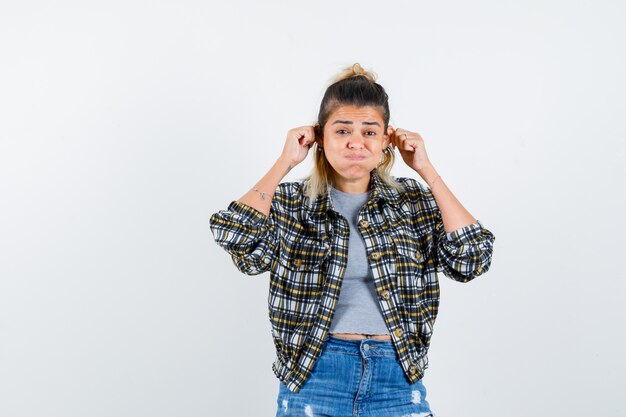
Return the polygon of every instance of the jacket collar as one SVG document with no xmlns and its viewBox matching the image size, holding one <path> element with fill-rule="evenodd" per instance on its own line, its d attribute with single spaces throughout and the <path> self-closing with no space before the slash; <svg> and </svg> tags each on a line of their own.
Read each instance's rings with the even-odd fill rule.
<svg viewBox="0 0 626 417">
<path fill-rule="evenodd" d="M 380 202 L 384 202 L 395 205 L 399 203 L 400 199 L 400 195 L 396 189 L 388 185 L 382 181 L 376 168 L 370 173 L 369 194 L 367 205 L 371 205 Z M 332 203 L 330 196 L 330 188 L 322 195 L 318 196 L 316 200 L 311 206 L 310 211 L 315 214 L 320 215 L 329 212 L 333 213 L 336 212 Z"/>
</svg>

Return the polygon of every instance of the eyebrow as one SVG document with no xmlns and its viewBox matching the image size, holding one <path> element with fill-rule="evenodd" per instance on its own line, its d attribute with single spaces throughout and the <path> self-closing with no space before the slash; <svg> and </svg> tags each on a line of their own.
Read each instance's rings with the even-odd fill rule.
<svg viewBox="0 0 626 417">
<path fill-rule="evenodd" d="M 352 121 L 342 120 L 337 120 L 331 124 L 353 124 L 353 122 Z M 364 121 L 362 124 L 367 125 L 376 125 L 380 127 L 381 127 L 379 123 L 375 121 L 373 122 Z"/>
</svg>

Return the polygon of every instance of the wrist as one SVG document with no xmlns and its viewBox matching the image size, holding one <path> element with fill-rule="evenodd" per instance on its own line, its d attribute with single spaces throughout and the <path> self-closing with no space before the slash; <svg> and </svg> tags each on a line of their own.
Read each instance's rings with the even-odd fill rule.
<svg viewBox="0 0 626 417">
<path fill-rule="evenodd" d="M 282 172 L 283 172 L 285 176 L 291 169 L 297 165 L 297 163 L 296 163 L 290 159 L 283 156 L 280 156 L 276 161 L 274 165 Z"/>
<path fill-rule="evenodd" d="M 441 181 L 441 177 L 432 165 L 429 165 L 416 171 L 424 181 L 425 181 L 429 188 L 432 188 L 437 182 Z"/>
<path fill-rule="evenodd" d="M 419 169 L 415 169 L 415 170 L 420 176 L 423 180 L 430 184 L 435 178 L 439 175 L 433 165 L 428 165 L 424 167 Z"/>
</svg>

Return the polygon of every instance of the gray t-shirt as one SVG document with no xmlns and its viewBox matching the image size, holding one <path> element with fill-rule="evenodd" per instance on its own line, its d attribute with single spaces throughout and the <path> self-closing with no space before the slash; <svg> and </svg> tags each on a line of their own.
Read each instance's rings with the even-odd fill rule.
<svg viewBox="0 0 626 417">
<path fill-rule="evenodd" d="M 353 194 L 343 192 L 331 187 L 330 194 L 335 209 L 348 220 L 350 231 L 348 243 L 348 257 L 347 266 L 343 278 L 340 293 L 329 332 L 338 333 L 390 334 L 384 321 L 367 256 L 363 239 L 357 227 L 357 220 L 359 211 L 368 200 L 369 193 Z"/>
</svg>

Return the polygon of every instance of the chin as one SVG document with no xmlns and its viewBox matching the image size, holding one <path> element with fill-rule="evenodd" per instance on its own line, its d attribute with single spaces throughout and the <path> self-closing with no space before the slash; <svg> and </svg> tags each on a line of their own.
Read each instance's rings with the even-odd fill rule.
<svg viewBox="0 0 626 417">
<path fill-rule="evenodd" d="M 348 180 L 356 180 L 361 179 L 365 177 L 369 177 L 370 173 L 374 168 L 351 168 L 353 169 L 336 170 L 336 174 Z"/>
</svg>

